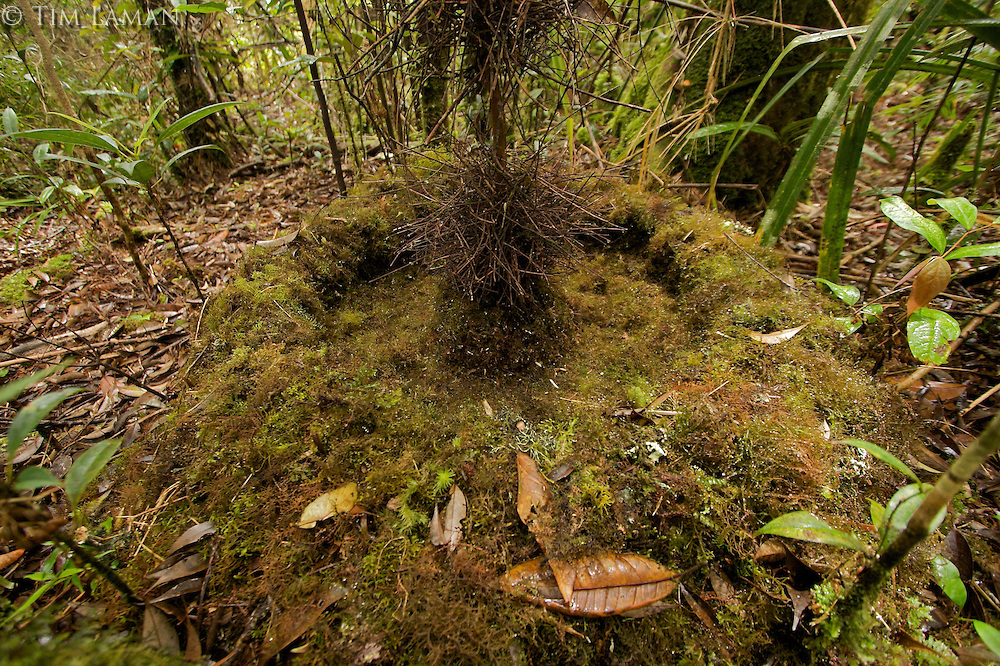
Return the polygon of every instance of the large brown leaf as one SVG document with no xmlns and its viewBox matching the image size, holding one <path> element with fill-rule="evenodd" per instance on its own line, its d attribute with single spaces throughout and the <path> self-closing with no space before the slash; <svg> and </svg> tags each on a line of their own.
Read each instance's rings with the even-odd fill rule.
<svg viewBox="0 0 1000 666">
<path fill-rule="evenodd" d="M 667 596 L 675 589 L 677 574 L 640 555 L 603 552 L 570 560 L 547 561 L 543 558 L 532 560 L 511 569 L 501 579 L 501 586 L 505 591 L 550 609 L 573 615 L 599 617 L 620 614 L 652 604 Z"/>
<path fill-rule="evenodd" d="M 907 304 L 907 317 L 917 310 L 926 306 L 947 287 L 951 279 L 952 272 L 948 261 L 938 256 L 930 259 L 922 268 L 915 279 Z"/>
<path fill-rule="evenodd" d="M 272 622 L 265 635 L 264 641 L 260 649 L 259 663 L 263 664 L 279 654 L 286 647 L 311 628 L 329 606 L 346 596 L 348 590 L 339 586 L 333 586 L 324 593 L 316 597 L 312 603 L 288 610 L 276 617 L 272 617 Z"/>
<path fill-rule="evenodd" d="M 552 497 L 547 481 L 539 471 L 535 462 L 529 455 L 518 452 L 517 457 L 518 480 L 519 484 L 518 488 L 517 511 L 522 521 L 530 527 L 530 521 L 537 517 L 546 506 Z"/>
</svg>

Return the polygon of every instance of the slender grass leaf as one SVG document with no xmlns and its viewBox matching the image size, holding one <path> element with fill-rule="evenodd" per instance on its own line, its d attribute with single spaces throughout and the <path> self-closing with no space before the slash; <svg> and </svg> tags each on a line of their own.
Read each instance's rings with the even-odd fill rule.
<svg viewBox="0 0 1000 666">
<path fill-rule="evenodd" d="M 222 149 L 216 145 L 212 144 L 205 144 L 184 150 L 174 156 L 164 165 L 163 172 L 166 173 L 173 164 L 184 157 L 194 152 L 202 150 L 217 150 L 221 151 Z"/>
<path fill-rule="evenodd" d="M 821 519 L 806 511 L 798 511 L 779 516 L 757 531 L 756 534 L 768 534 L 862 551 L 865 551 L 865 544 L 852 534 L 835 529 Z"/>
<path fill-rule="evenodd" d="M 860 292 L 858 288 L 850 285 L 840 285 L 822 278 L 815 278 L 814 281 L 823 284 L 829 288 L 840 300 L 849 305 L 853 305 L 857 303 L 860 298 Z"/>
<path fill-rule="evenodd" d="M 917 483 L 919 483 L 919 479 L 915 474 L 908 466 L 886 450 L 879 446 L 863 440 L 849 439 L 842 442 L 864 450 L 880 461 L 889 465 L 897 470 Z"/>
<path fill-rule="evenodd" d="M 949 560 L 937 554 L 932 561 L 932 572 L 937 583 L 951 600 L 962 610 L 967 600 L 967 589 L 956 566 Z"/>
<path fill-rule="evenodd" d="M 19 126 L 17 115 L 15 111 L 10 107 L 6 107 L 3 112 L 2 117 L 2 123 L 5 134 L 14 134 L 18 132 Z"/>
<path fill-rule="evenodd" d="M 892 196 L 882 200 L 880 204 L 882 212 L 901 228 L 917 233 L 924 237 L 933 248 L 939 253 L 943 253 L 946 245 L 946 237 L 940 226 L 935 222 L 924 217 L 910 206 L 899 196 Z"/>
<path fill-rule="evenodd" d="M 64 485 L 66 495 L 71 507 L 75 509 L 86 488 L 97 476 L 118 450 L 121 440 L 104 440 L 92 446 L 77 458 L 66 474 Z"/>
<path fill-rule="evenodd" d="M 921 308 L 912 314 L 907 323 L 907 337 L 910 350 L 918 359 L 926 363 L 943 364 L 947 359 L 949 353 L 948 346 L 951 341 L 957 338 L 960 333 L 960 326 L 951 316 L 944 312 L 927 308 Z"/>
<path fill-rule="evenodd" d="M 1000 631 L 985 622 L 977 620 L 973 620 L 974 625 L 977 633 L 987 647 L 996 655 L 1000 655 Z"/>
<path fill-rule="evenodd" d="M 967 229 L 971 230 L 976 223 L 978 210 L 977 207 L 964 197 L 956 197 L 945 199 L 931 199 L 927 202 L 932 205 L 936 205 L 947 211 L 953 218 L 957 220 Z"/>
<path fill-rule="evenodd" d="M 174 9 L 178 12 L 199 13 L 215 13 L 227 11 L 227 5 L 223 2 L 206 2 L 201 4 L 185 4 L 179 5 Z"/>
<path fill-rule="evenodd" d="M 743 123 L 733 121 L 709 125 L 701 128 L 690 134 L 690 138 L 695 139 L 699 139 L 727 133 L 735 132 L 743 127 Z M 749 124 L 746 129 L 750 132 L 756 133 L 772 139 L 779 142 L 779 138 L 772 128 L 761 124 Z"/>
<path fill-rule="evenodd" d="M 242 102 L 224 102 L 207 106 L 190 113 L 184 116 L 168 126 L 164 130 L 159 137 L 160 141 L 167 141 L 182 132 L 195 123 L 213 114 L 218 111 L 235 106 Z"/>
<path fill-rule="evenodd" d="M 947 259 L 953 259 L 977 257 L 1000 256 L 1000 242 L 991 243 L 961 247 L 950 252 L 944 257 Z"/>
<path fill-rule="evenodd" d="M 1000 23 L 978 8 L 963 0 L 948 0 L 943 13 L 947 16 L 977 21 L 987 21 L 982 25 L 971 24 L 962 27 L 981 41 L 992 46 L 995 50 L 1000 50 Z"/>
<path fill-rule="evenodd" d="M 57 129 L 46 128 L 19 132 L 8 134 L 10 138 L 26 139 L 34 141 L 57 142 L 70 145 L 80 145 L 102 150 L 106 150 L 118 153 L 120 149 L 117 143 L 113 138 L 79 130 Z"/>
<path fill-rule="evenodd" d="M 13 487 L 16 492 L 21 492 L 27 490 L 32 490 L 43 487 L 60 486 L 62 482 L 52 474 L 49 470 L 39 466 L 31 466 L 25 468 L 19 472 L 14 481 Z"/>
<path fill-rule="evenodd" d="M 908 9 L 909 0 L 892 0 L 881 7 L 836 80 L 779 186 L 762 221 L 757 235 L 761 245 L 772 246 L 787 223 L 817 159 L 841 117 L 853 91 L 860 83 L 902 14 Z"/>
<path fill-rule="evenodd" d="M 56 372 L 67 367 L 70 361 L 66 361 L 62 363 L 31 374 L 20 379 L 9 382 L 0 387 L 0 406 L 17 398 L 27 388 L 37 383 Z"/>
<path fill-rule="evenodd" d="M 73 388 L 44 394 L 31 402 L 16 414 L 10 424 L 7 435 L 7 460 L 11 460 L 27 435 L 36 428 L 46 416 L 67 398 L 72 395 L 81 392 L 83 388 Z"/>
</svg>

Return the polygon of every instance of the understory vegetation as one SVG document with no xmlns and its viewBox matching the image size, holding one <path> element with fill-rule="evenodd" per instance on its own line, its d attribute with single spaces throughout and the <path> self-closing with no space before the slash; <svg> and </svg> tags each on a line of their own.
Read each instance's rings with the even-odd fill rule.
<svg viewBox="0 0 1000 666">
<path fill-rule="evenodd" d="M 135 1 L 113 6 L 11 1 L 0 10 L 6 40 L 0 66 L 0 379 L 4 474 L 0 487 L 0 658 L 4 663 L 665 664 L 852 663 L 951 664 L 1000 662 L 1000 458 L 997 93 L 1000 22 L 994 2 L 862 0 L 656 2 L 444 0 L 393 3 Z"/>
</svg>

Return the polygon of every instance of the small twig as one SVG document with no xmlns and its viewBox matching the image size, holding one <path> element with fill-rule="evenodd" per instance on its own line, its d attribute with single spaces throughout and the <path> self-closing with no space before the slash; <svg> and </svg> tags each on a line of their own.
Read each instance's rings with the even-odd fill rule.
<svg viewBox="0 0 1000 666">
<path fill-rule="evenodd" d="M 787 282 L 772 272 L 766 267 L 758 261 L 737 243 L 733 238 L 723 231 L 723 235 L 734 244 L 734 246 L 738 249 L 754 263 L 774 278 L 787 287 L 794 291 L 798 291 L 798 288 L 792 283 Z"/>
<path fill-rule="evenodd" d="M 981 404 L 993 395 L 1000 391 L 1000 384 L 998 384 L 976 399 L 966 408 L 960 411 L 960 415 L 963 416 Z"/>
</svg>

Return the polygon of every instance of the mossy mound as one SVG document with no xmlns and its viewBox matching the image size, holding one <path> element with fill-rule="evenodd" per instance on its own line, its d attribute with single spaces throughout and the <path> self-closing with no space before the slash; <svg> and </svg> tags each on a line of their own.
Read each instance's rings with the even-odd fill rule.
<svg viewBox="0 0 1000 666">
<path fill-rule="evenodd" d="M 389 257 L 382 232 L 406 211 L 388 201 L 315 220 L 288 249 L 252 252 L 242 272 L 206 314 L 191 394 L 181 399 L 172 428 L 134 454 L 138 458 L 155 449 L 158 463 L 137 472 L 124 494 L 137 508 L 153 504 L 164 487 L 180 482 L 188 500 L 163 509 L 145 547 L 163 553 L 191 517 L 214 521 L 218 529 L 207 603 L 213 607 L 236 600 L 248 610 L 270 596 L 278 609 L 296 609 L 333 584 L 349 590 L 300 640 L 297 663 L 765 663 L 791 663 L 811 658 L 802 641 L 814 628 L 791 633 L 792 610 L 784 598 L 784 578 L 756 562 L 753 532 L 779 513 L 807 509 L 848 530 L 867 522 L 869 497 L 885 504 L 897 485 L 884 468 L 863 461 L 837 438 L 868 438 L 903 456 L 910 440 L 909 418 L 837 333 L 829 302 L 809 289 L 789 294 L 769 272 L 780 272 L 779 260 L 718 218 L 633 194 L 628 215 L 653 225 L 645 248 L 593 250 L 551 283 L 562 336 L 537 362 L 525 356 L 517 373 L 455 362 L 455 357 L 476 353 L 473 334 L 438 277 L 410 267 L 369 283 L 362 275 L 380 275 L 371 256 Z M 641 618 L 578 619 L 561 616 L 503 595 L 496 581 L 508 568 L 542 554 L 515 511 L 515 450 L 529 452 L 547 474 L 558 466 L 573 471 L 552 484 L 561 521 L 560 552 L 603 550 L 641 553 L 676 571 L 690 570 L 684 586 L 714 601 L 716 627 L 708 630 L 686 605 Z M 469 502 L 462 543 L 453 554 L 429 545 L 427 522 L 436 505 L 444 508 L 452 482 L 459 485 Z M 311 531 L 296 526 L 302 510 L 317 495 L 347 482 L 357 482 L 364 513 L 330 519 Z M 660 395 L 666 415 L 656 423 L 617 416 L 623 406 L 643 407 Z M 239 639 L 248 621 L 237 618 L 217 632 L 219 657 Z M 804 324 L 807 328 L 782 344 L 765 345 L 750 338 L 749 332 L 767 333 Z M 733 582 L 731 599 L 715 600 L 710 579 L 721 574 Z M 842 552 L 818 546 L 807 549 L 809 560 L 847 561 Z M 916 590 L 926 573 L 905 569 L 897 582 L 899 590 Z M 137 579 L 155 565 L 141 557 L 127 569 Z M 891 604 L 880 611 L 890 627 L 903 620 Z M 510 321 L 504 335 L 516 335 L 525 322 Z M 340 231 L 308 233 L 331 224 Z"/>
</svg>

